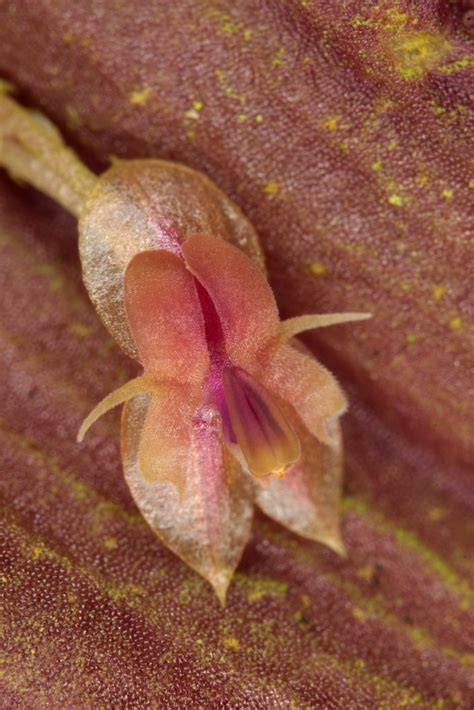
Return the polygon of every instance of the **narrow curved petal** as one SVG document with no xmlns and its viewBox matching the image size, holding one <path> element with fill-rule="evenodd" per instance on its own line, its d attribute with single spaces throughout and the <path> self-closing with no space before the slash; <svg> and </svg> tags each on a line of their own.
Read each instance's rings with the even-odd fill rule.
<svg viewBox="0 0 474 710">
<path fill-rule="evenodd" d="M 122 456 L 126 479 L 137 504 L 148 523 L 166 546 L 211 583 L 220 601 L 224 604 L 227 588 L 249 537 L 254 505 L 254 488 L 251 478 L 242 472 L 239 465 L 223 444 L 220 420 L 215 411 L 205 407 L 196 410 L 189 424 L 189 443 L 187 457 L 181 461 L 182 470 L 179 475 L 183 482 L 181 496 L 174 485 L 162 481 L 152 482 L 145 478 L 141 465 L 140 446 L 145 418 L 149 418 L 147 396 L 133 400 L 125 406 L 122 421 Z M 160 442 L 156 447 L 156 458 L 162 458 Z"/>
<path fill-rule="evenodd" d="M 331 444 L 334 436 L 332 423 L 345 411 L 347 405 L 346 400 L 342 391 L 332 374 L 312 357 L 298 351 L 292 345 L 283 345 L 272 350 L 267 359 L 261 365 L 259 377 L 260 381 L 276 394 L 293 406 L 309 431 L 323 443 Z"/>
<path fill-rule="evenodd" d="M 341 555 L 346 554 L 340 533 L 340 505 L 342 482 L 342 445 L 339 425 L 336 423 L 332 446 L 321 443 L 310 434 L 294 414 L 288 413 L 289 418 L 299 437 L 302 445 L 302 454 L 298 462 L 290 468 L 284 478 L 271 478 L 266 485 L 258 486 L 256 494 L 257 504 L 267 515 L 296 533 L 306 538 L 320 542 Z"/>
<path fill-rule="evenodd" d="M 145 376 L 141 376 L 129 381 L 109 394 L 98 403 L 82 423 L 77 436 L 77 442 L 81 442 L 89 429 L 100 417 L 115 407 L 141 394 L 150 393 L 158 387 L 158 384 L 150 378 Z"/>
<path fill-rule="evenodd" d="M 302 315 L 282 321 L 281 327 L 284 338 L 289 339 L 303 332 L 313 329 L 351 322 L 366 320 L 373 316 L 369 313 L 348 312 L 346 313 L 313 314 Z"/>
<path fill-rule="evenodd" d="M 184 242 L 182 249 L 188 267 L 209 293 L 221 321 L 228 355 L 236 363 L 247 369 L 253 367 L 255 354 L 279 334 L 279 314 L 273 294 L 264 276 L 243 252 L 223 240 L 205 235 L 194 235 Z"/>
<path fill-rule="evenodd" d="M 125 303 L 130 329 L 146 372 L 178 381 L 202 380 L 209 363 L 202 315 L 193 279 L 181 258 L 167 251 L 158 250 L 138 253 L 128 265 L 125 275 Z"/>
</svg>

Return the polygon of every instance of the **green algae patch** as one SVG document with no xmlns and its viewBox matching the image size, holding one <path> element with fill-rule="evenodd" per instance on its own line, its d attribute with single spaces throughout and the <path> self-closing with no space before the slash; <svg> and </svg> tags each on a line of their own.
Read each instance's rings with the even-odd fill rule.
<svg viewBox="0 0 474 710">
<path fill-rule="evenodd" d="M 451 46 L 443 34 L 423 31 L 397 34 L 391 45 L 391 50 L 393 54 L 395 69 L 400 76 L 407 80 L 420 79 L 423 75 L 439 66 L 451 50 Z"/>
<path fill-rule="evenodd" d="M 467 601 L 474 603 L 474 591 L 470 585 L 464 580 L 438 555 L 420 540 L 415 533 L 401 528 L 397 528 L 394 534 L 398 543 L 413 550 L 422 558 L 426 565 L 440 577 L 446 587 L 451 591 L 463 597 L 464 605 Z"/>
<path fill-rule="evenodd" d="M 207 588 L 206 583 L 199 577 L 195 573 L 191 574 L 181 583 L 179 591 L 178 599 L 180 603 L 185 605 L 192 604 L 195 600 L 197 598 L 202 595 Z"/>
<path fill-rule="evenodd" d="M 385 532 L 393 535 L 398 544 L 413 551 L 419 555 L 429 570 L 435 574 L 449 591 L 461 597 L 459 608 L 463 611 L 467 610 L 474 601 L 474 589 L 463 579 L 435 552 L 419 539 L 415 533 L 399 526 L 394 522 L 384 517 L 383 513 L 372 509 L 367 501 L 351 496 L 347 496 L 343 499 L 342 506 L 343 515 L 352 510 L 363 518 L 370 518 L 372 526 L 381 532 Z"/>
<path fill-rule="evenodd" d="M 349 511 L 354 511 L 362 516 L 369 512 L 369 505 L 362 499 L 351 496 L 345 496 L 342 501 L 342 510 L 343 514 Z"/>
<path fill-rule="evenodd" d="M 282 598 L 286 597 L 288 590 L 288 585 L 287 583 L 269 578 L 253 578 L 238 572 L 235 577 L 235 584 L 245 595 L 249 602 L 256 602 L 266 597 L 273 597 Z"/>
</svg>

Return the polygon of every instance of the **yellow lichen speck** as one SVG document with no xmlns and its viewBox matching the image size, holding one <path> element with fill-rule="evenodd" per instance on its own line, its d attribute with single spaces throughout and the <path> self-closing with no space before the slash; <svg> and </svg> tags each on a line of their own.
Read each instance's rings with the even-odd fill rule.
<svg viewBox="0 0 474 710">
<path fill-rule="evenodd" d="M 313 275 L 320 277 L 325 275 L 326 273 L 326 268 L 324 264 L 320 262 L 315 262 L 310 265 L 310 270 Z"/>
<path fill-rule="evenodd" d="M 334 132 L 338 129 L 338 125 L 340 120 L 340 116 L 328 116 L 323 120 L 322 124 L 324 128 L 330 132 Z"/>
<path fill-rule="evenodd" d="M 89 337 L 91 333 L 91 329 L 87 325 L 80 323 L 72 323 L 69 329 L 75 335 L 80 338 L 85 338 Z"/>
<path fill-rule="evenodd" d="M 442 284 L 438 284 L 433 287 L 433 289 L 432 293 L 434 301 L 439 301 L 445 294 L 447 290 L 446 286 Z"/>
<path fill-rule="evenodd" d="M 270 181 L 264 186 L 263 191 L 270 199 L 276 197 L 280 192 L 282 187 L 281 183 L 274 181 Z"/>
<path fill-rule="evenodd" d="M 133 105 L 145 105 L 148 101 L 150 97 L 151 93 L 151 88 L 146 87 L 141 90 L 133 91 L 129 96 L 129 102 Z"/>
<path fill-rule="evenodd" d="M 194 100 L 190 109 L 187 110 L 184 114 L 186 118 L 194 120 L 198 120 L 200 116 L 200 112 L 201 112 L 204 106 L 203 102 L 200 100 Z"/>
<path fill-rule="evenodd" d="M 67 120 L 67 122 L 70 128 L 76 128 L 82 126 L 82 120 L 78 111 L 74 105 L 70 104 L 66 104 L 65 108 Z"/>
<path fill-rule="evenodd" d="M 388 201 L 390 205 L 398 207 L 401 207 L 403 204 L 403 198 L 397 194 L 393 194 L 388 197 Z"/>
<path fill-rule="evenodd" d="M 393 58 L 395 70 L 406 80 L 415 80 L 421 78 L 425 73 L 439 66 L 445 59 L 451 48 L 450 44 L 442 34 L 422 31 L 407 33 L 397 33 L 391 42 L 389 48 Z"/>
<path fill-rule="evenodd" d="M 233 651 L 238 651 L 240 648 L 240 643 L 237 638 L 230 636 L 224 638 L 223 643 L 226 648 Z"/>
</svg>

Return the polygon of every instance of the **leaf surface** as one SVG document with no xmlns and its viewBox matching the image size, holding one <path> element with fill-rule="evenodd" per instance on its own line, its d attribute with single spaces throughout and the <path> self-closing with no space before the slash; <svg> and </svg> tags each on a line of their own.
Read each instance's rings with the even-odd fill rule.
<svg viewBox="0 0 474 710">
<path fill-rule="evenodd" d="M 97 400 L 136 373 L 130 361 L 116 351 L 88 301 L 81 281 L 74 223 L 50 202 L 3 179 L 0 185 L 0 298 L 2 554 L 3 651 L 8 661 L 1 681 L 3 706 L 154 707 L 342 707 L 473 707 L 474 616 L 472 432 L 472 306 L 468 270 L 473 248 L 473 63 L 472 50 L 457 7 L 432 0 L 367 3 L 228 1 L 163 3 L 42 2 L 0 5 L 0 70 L 21 87 L 24 97 L 51 117 L 93 166 L 106 166 L 109 155 L 174 159 L 205 172 L 244 210 L 261 236 L 281 313 L 287 317 L 312 312 L 370 311 L 376 316 L 366 323 L 324 329 L 306 340 L 340 381 L 351 405 L 343 423 L 346 457 L 343 534 L 348 560 L 294 535 L 260 516 L 223 612 L 203 581 L 161 546 L 134 507 L 120 469 L 116 418 L 99 423 L 81 448 L 74 443 L 79 422 Z"/>
</svg>

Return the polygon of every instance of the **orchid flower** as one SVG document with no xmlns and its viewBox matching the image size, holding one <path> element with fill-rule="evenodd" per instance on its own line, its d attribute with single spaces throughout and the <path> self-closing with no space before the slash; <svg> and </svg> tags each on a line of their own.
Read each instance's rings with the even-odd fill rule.
<svg viewBox="0 0 474 710">
<path fill-rule="evenodd" d="M 79 441 L 97 418 L 111 408 L 135 397 L 125 408 L 122 420 L 122 455 L 127 481 L 147 520 L 160 537 L 181 558 L 210 581 L 222 602 L 249 535 L 254 505 L 285 526 L 303 536 L 324 543 L 337 552 L 344 553 L 338 525 L 341 475 L 341 443 L 337 419 L 346 409 L 346 400 L 333 376 L 313 358 L 293 347 L 292 337 L 308 329 L 367 318 L 368 314 L 307 315 L 280 322 L 275 298 L 264 276 L 243 252 L 223 240 L 206 235 L 192 235 L 183 242 L 180 255 L 164 250 L 144 251 L 133 257 L 126 269 L 124 291 L 127 320 L 145 372 L 107 396 L 84 421 L 79 434 Z"/>
<path fill-rule="evenodd" d="M 342 467 L 342 448 L 338 419 L 346 407 L 346 400 L 333 376 L 292 341 L 295 335 L 309 329 L 368 318 L 368 314 L 306 315 L 280 322 L 275 299 L 267 282 L 258 237 L 238 208 L 205 176 L 186 167 L 161 160 L 114 161 L 113 167 L 97 179 L 62 142 L 59 133 L 48 121 L 21 108 L 0 89 L 2 163 L 14 176 L 25 179 L 57 200 L 79 218 L 80 248 L 84 282 L 101 318 L 124 350 L 141 361 L 145 373 L 124 385 L 99 403 L 80 427 L 79 442 L 96 419 L 116 405 L 126 403 L 122 419 L 122 457 L 126 479 L 143 516 L 165 544 L 212 584 L 221 602 L 249 537 L 254 505 L 291 530 L 344 554 L 339 528 L 339 508 Z"/>
</svg>

